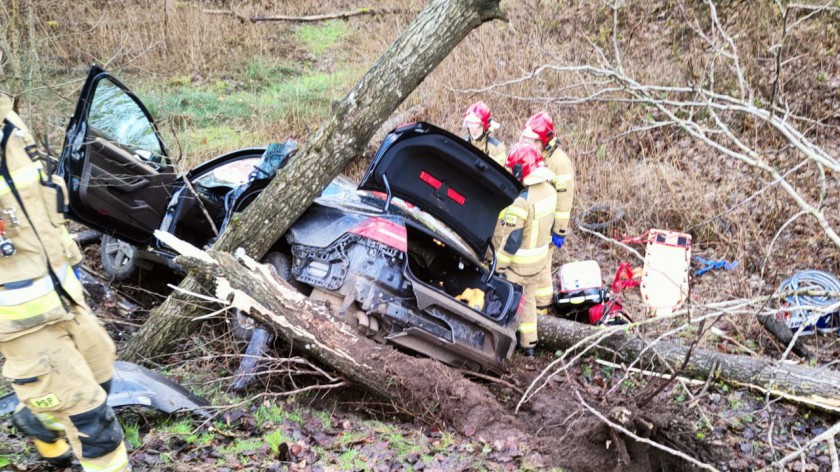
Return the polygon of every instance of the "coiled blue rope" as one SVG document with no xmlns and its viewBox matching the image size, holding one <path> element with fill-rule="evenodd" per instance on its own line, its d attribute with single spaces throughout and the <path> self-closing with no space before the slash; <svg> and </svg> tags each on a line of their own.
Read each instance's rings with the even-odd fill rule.
<svg viewBox="0 0 840 472">
<path fill-rule="evenodd" d="M 840 302 L 840 298 L 835 298 L 829 295 L 814 295 L 804 293 L 786 296 L 784 301 L 788 304 L 787 308 L 791 316 L 787 321 L 789 326 L 793 329 L 797 328 L 811 317 L 816 310 L 826 313 L 816 321 L 816 327 L 821 330 L 826 329 L 834 329 L 838 322 L 837 318 L 839 309 L 835 308 L 832 312 L 828 312 L 832 306 Z M 840 280 L 831 274 L 817 270 L 804 270 L 783 281 L 779 289 L 780 293 L 789 292 L 802 292 L 807 291 L 840 293 Z M 805 330 L 810 330 L 813 326 L 808 326 Z M 812 320 L 810 324 L 815 324 Z"/>
</svg>

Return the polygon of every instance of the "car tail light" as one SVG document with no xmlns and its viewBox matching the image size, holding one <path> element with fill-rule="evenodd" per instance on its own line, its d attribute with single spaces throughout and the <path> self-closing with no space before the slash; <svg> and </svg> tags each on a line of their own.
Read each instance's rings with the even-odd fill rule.
<svg viewBox="0 0 840 472">
<path fill-rule="evenodd" d="M 419 178 L 424 182 L 428 184 L 437 190 L 442 186 L 442 182 L 430 174 L 424 171 L 421 171 Z"/>
<path fill-rule="evenodd" d="M 466 199 L 463 195 L 456 191 L 450 188 L 447 192 L 447 196 L 451 199 L 457 203 L 462 206 L 465 204 Z"/>
<path fill-rule="evenodd" d="M 366 238 L 374 240 L 403 252 L 407 252 L 407 232 L 405 226 L 385 219 L 373 217 L 366 220 L 350 229 L 349 232 Z"/>
<path fill-rule="evenodd" d="M 520 315 L 524 312 L 524 310 L 526 303 L 526 299 L 524 294 L 525 293 L 521 294 L 519 304 L 516 310 L 516 313 Z"/>
<path fill-rule="evenodd" d="M 437 191 L 443 184 L 440 180 L 425 171 L 421 171 L 419 176 L 420 180 L 434 188 Z M 458 204 L 462 206 L 466 203 L 466 197 L 462 194 L 451 188 L 447 188 L 447 197 L 454 201 Z"/>
</svg>

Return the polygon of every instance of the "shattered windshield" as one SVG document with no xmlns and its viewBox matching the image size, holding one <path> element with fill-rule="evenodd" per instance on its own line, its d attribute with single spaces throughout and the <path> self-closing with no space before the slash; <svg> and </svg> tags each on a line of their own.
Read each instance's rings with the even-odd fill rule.
<svg viewBox="0 0 840 472">
<path fill-rule="evenodd" d="M 99 136 L 122 146 L 133 152 L 144 151 L 160 157 L 164 154 L 152 124 L 137 102 L 122 89 L 106 78 L 99 81 L 96 86 L 88 117 L 88 122 L 90 126 Z"/>
</svg>

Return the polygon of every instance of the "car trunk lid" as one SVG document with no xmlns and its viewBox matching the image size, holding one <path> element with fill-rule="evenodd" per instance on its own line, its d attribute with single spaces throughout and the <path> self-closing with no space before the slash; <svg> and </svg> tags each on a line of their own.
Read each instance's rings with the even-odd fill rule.
<svg viewBox="0 0 840 472">
<path fill-rule="evenodd" d="M 452 228 L 480 255 L 485 254 L 489 246 L 499 213 L 513 202 L 522 188 L 512 175 L 488 156 L 464 140 L 446 131 L 426 123 L 419 122 L 400 127 L 388 134 L 361 181 L 358 189 L 384 191 L 415 205 L 434 216 Z"/>
</svg>

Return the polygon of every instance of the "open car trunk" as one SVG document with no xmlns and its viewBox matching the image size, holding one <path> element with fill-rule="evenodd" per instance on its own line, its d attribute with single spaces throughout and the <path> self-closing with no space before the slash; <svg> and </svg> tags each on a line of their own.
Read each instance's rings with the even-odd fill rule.
<svg viewBox="0 0 840 472">
<path fill-rule="evenodd" d="M 484 281 L 486 270 L 463 257 L 436 238 L 433 233 L 418 225 L 407 224 L 408 255 L 404 271 L 416 297 L 418 308 L 439 321 L 450 338 L 445 340 L 450 345 L 443 349 L 437 349 L 430 336 L 417 332 L 414 338 L 392 339 L 393 342 L 444 360 L 449 357 L 448 363 L 475 370 L 501 373 L 505 362 L 510 356 L 515 344 L 515 319 L 522 289 L 496 276 Z"/>
<path fill-rule="evenodd" d="M 407 228 L 408 238 L 408 256 L 407 269 L 413 282 L 423 284 L 457 299 L 487 318 L 503 325 L 508 324 L 510 318 L 515 315 L 515 310 L 510 310 L 514 293 L 513 285 L 497 277 L 492 277 L 487 281 L 483 280 L 486 276 L 486 270 L 457 254 L 427 231 L 409 224 Z M 474 290 L 479 290 L 483 295 L 478 294 Z"/>
</svg>

